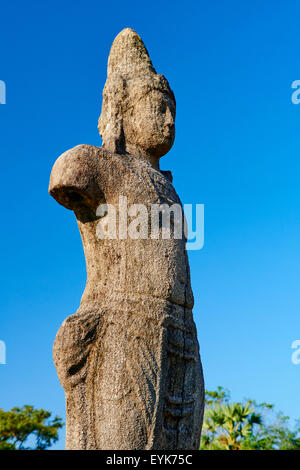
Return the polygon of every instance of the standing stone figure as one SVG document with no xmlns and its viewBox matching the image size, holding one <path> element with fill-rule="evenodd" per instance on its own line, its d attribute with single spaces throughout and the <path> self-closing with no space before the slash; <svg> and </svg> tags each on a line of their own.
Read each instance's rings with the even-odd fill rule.
<svg viewBox="0 0 300 470">
<path fill-rule="evenodd" d="M 54 360 L 58 375 L 66 396 L 67 430 L 66 449 L 198 449 L 203 416 L 204 398 L 204 387 L 197 335 L 192 313 L 193 301 L 185 237 L 163 238 L 161 219 L 154 237 L 150 236 L 152 219 L 150 215 L 143 217 L 149 228 L 141 232 L 141 237 L 131 237 L 124 234 L 121 221 L 145 211 L 150 214 L 152 205 L 182 205 L 173 186 L 171 173 L 159 169 L 159 159 L 171 149 L 175 134 L 175 97 L 165 77 L 156 73 L 142 40 L 132 29 L 126 28 L 114 39 L 108 59 L 107 79 L 103 93 L 102 113 L 98 123 L 103 142 L 103 147 L 80 145 L 62 154 L 55 163 L 51 174 L 49 192 L 61 205 L 75 212 L 82 239 L 86 261 L 87 283 L 78 311 L 64 321 L 57 334 L 54 344 Z M 105 232 L 110 210 L 102 207 L 114 208 L 118 227 L 115 231 Z"/>
</svg>

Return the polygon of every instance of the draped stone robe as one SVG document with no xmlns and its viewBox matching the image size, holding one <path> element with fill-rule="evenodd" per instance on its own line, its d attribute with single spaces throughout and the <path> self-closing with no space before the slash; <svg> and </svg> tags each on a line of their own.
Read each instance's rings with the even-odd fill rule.
<svg viewBox="0 0 300 470">
<path fill-rule="evenodd" d="M 113 154 L 101 148 L 81 144 L 65 153 L 55 162 L 50 179 L 50 193 L 59 203 L 75 212 L 82 239 L 86 261 L 87 283 L 78 311 L 66 319 L 59 330 L 54 343 L 54 360 L 61 383 L 66 393 L 67 425 L 66 449 L 197 449 L 199 445 L 204 395 L 202 371 L 196 331 L 192 311 L 194 301 L 191 288 L 189 266 L 185 245 L 185 238 L 164 240 L 120 238 L 99 240 L 96 233 L 99 217 L 95 216 L 97 206 L 102 203 L 113 204 L 118 209 L 120 195 L 127 197 L 128 204 L 144 204 L 150 212 L 150 204 L 181 204 L 173 186 L 169 173 L 157 170 L 149 163 L 133 156 Z"/>
</svg>

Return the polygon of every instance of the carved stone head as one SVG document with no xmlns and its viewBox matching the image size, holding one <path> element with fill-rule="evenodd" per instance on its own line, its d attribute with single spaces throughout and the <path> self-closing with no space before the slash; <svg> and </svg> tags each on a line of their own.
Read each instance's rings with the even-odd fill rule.
<svg viewBox="0 0 300 470">
<path fill-rule="evenodd" d="M 175 122 L 176 104 L 174 95 L 167 81 L 163 75 L 156 73 L 146 49 L 140 37 L 131 28 L 126 28 L 118 34 L 112 45 L 108 60 L 107 79 L 103 92 L 102 112 L 99 121 L 99 130 L 103 143 L 103 147 L 114 153 L 138 155 L 157 161 L 171 149 L 175 136 Z"/>
</svg>

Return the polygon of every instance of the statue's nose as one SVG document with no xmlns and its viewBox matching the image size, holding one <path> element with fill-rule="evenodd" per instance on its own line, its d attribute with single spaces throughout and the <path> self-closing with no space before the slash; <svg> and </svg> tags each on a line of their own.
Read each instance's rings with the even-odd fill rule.
<svg viewBox="0 0 300 470">
<path fill-rule="evenodd" d="M 174 125 L 174 120 L 173 116 L 169 107 L 166 108 L 165 119 L 165 125 L 172 126 Z"/>
</svg>

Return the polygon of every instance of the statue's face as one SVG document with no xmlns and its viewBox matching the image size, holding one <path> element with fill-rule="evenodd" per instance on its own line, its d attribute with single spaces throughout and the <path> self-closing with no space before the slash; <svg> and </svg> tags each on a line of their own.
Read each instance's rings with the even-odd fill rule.
<svg viewBox="0 0 300 470">
<path fill-rule="evenodd" d="M 123 128 L 125 137 L 125 141 L 136 146 L 145 152 L 155 157 L 159 158 L 167 153 L 171 148 L 173 144 L 175 136 L 175 122 L 176 106 L 172 96 L 156 89 L 154 89 L 137 100 L 127 112 L 123 118 Z M 134 96 L 132 100 L 134 103 Z"/>
</svg>

